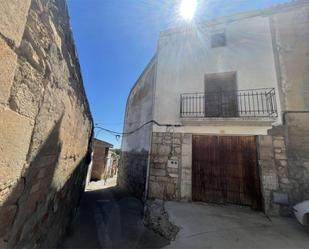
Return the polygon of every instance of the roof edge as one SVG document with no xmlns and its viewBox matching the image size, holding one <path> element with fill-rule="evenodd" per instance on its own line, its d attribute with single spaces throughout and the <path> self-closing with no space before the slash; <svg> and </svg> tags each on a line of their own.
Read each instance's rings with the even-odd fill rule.
<svg viewBox="0 0 309 249">
<path fill-rule="evenodd" d="M 309 5 L 309 0 L 293 0 L 287 3 L 277 4 L 266 8 L 249 11 L 241 12 L 230 15 L 220 16 L 206 21 L 202 21 L 190 24 L 164 30 L 160 32 L 160 37 L 170 35 L 172 34 L 190 30 L 193 27 L 205 25 L 203 26 L 210 26 L 223 24 L 238 21 L 244 19 L 260 16 L 269 16 L 278 13 L 286 11 L 296 7 L 300 7 L 304 6 Z"/>
</svg>

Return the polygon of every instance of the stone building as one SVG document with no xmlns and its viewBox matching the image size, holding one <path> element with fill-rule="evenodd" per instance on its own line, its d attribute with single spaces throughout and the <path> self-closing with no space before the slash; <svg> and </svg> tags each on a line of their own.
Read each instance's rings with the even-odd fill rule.
<svg viewBox="0 0 309 249">
<path fill-rule="evenodd" d="M 91 180 L 100 180 L 104 178 L 104 174 L 106 173 L 106 169 L 108 161 L 108 157 L 110 149 L 111 147 L 112 149 L 113 145 L 106 142 L 98 139 L 94 139 L 93 142 L 93 160 L 91 174 Z"/>
<path fill-rule="evenodd" d="M 125 117 L 124 137 L 122 144 L 122 163 L 119 171 L 119 183 L 142 198 L 156 198 L 170 200 L 200 201 L 246 205 L 263 211 L 269 215 L 288 215 L 293 204 L 309 198 L 309 101 L 309 1 L 293 1 L 293 2 L 266 9 L 219 18 L 198 24 L 194 24 L 161 32 L 158 43 L 156 54 L 133 87 L 128 98 Z"/>
<path fill-rule="evenodd" d="M 92 119 L 83 86 L 81 73 L 70 26 L 67 6 L 65 0 L 0 0 L 0 155 L 0 248 L 51 248 L 55 247 L 75 212 L 83 187 L 89 161 L 89 145 L 92 134 Z"/>
</svg>

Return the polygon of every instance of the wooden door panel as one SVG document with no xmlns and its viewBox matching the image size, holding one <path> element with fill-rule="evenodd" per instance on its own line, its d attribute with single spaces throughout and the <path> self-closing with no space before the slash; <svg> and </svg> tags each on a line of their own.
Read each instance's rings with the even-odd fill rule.
<svg viewBox="0 0 309 249">
<path fill-rule="evenodd" d="M 196 201 L 200 201 L 222 203 L 231 203 L 252 206 L 259 209 L 261 205 L 261 198 L 259 176 L 258 172 L 257 161 L 255 137 L 220 136 L 193 136 L 192 175 L 192 198 Z"/>
</svg>

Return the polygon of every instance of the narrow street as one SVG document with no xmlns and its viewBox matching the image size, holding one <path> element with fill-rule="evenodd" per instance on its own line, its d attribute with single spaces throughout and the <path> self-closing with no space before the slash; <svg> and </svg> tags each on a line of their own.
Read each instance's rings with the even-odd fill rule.
<svg viewBox="0 0 309 249">
<path fill-rule="evenodd" d="M 104 181 L 92 182 L 88 186 L 83 198 L 78 214 L 73 223 L 70 231 L 59 247 L 63 249 L 86 248 L 156 248 L 174 249 L 179 248 L 254 248 L 258 249 L 269 248 L 296 248 L 301 249 L 306 248 L 309 243 L 309 230 L 303 227 L 292 218 L 273 217 L 269 219 L 261 212 L 254 211 L 248 207 L 229 205 L 220 205 L 201 203 L 165 202 L 165 208 L 169 215 L 170 220 L 181 229 L 174 241 L 170 242 L 152 231 L 144 227 L 142 217 L 143 206 L 141 202 L 116 186 L 116 177 L 107 180 L 104 186 Z"/>
<path fill-rule="evenodd" d="M 74 221 L 68 235 L 64 239 L 58 248 L 161 248 L 169 244 L 169 241 L 163 238 L 152 231 L 144 227 L 142 217 L 143 206 L 141 202 L 124 191 L 119 188 L 114 186 L 116 182 L 116 178 L 112 178 L 107 181 L 106 185 L 101 181 L 90 183 L 83 197 L 77 216 Z"/>
<path fill-rule="evenodd" d="M 309 249 L 309 0 L 266 0 L 262 1 L 242 0 L 191 0 L 157 1 L 135 0 L 0 0 L 0 249 L 281 249 Z"/>
</svg>

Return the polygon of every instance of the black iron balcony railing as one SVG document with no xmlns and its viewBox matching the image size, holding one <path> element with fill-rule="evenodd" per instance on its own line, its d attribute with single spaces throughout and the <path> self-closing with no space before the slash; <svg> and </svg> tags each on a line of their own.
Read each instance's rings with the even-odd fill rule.
<svg viewBox="0 0 309 249">
<path fill-rule="evenodd" d="M 265 88 L 261 89 L 256 89 L 233 91 L 211 92 L 201 93 L 183 94 L 181 95 L 180 116 L 183 118 L 224 117 L 277 117 L 277 108 L 275 92 L 275 88 Z"/>
</svg>

